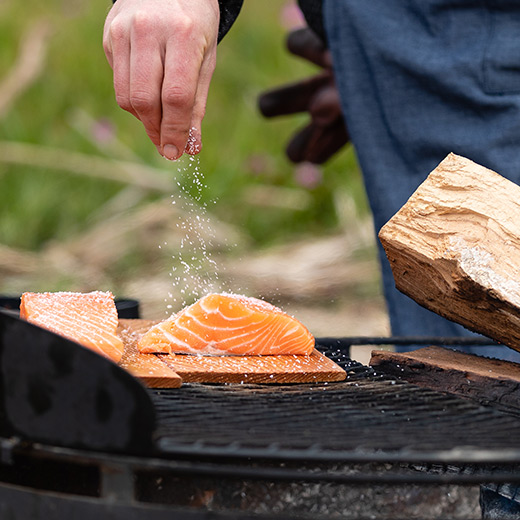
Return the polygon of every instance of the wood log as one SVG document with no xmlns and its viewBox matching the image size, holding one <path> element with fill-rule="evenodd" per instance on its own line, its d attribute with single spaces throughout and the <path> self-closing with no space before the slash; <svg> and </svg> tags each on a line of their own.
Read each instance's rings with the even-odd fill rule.
<svg viewBox="0 0 520 520">
<path fill-rule="evenodd" d="M 417 385 L 470 398 L 484 404 L 492 404 L 504 409 L 513 410 L 517 413 L 520 408 L 520 364 L 495 359 L 491 359 L 445 348 L 432 346 L 405 353 L 399 353 L 373 350 L 370 364 L 376 371 L 391 375 Z"/>
<path fill-rule="evenodd" d="M 397 288 L 423 306 L 444 317 L 520 351 L 520 186 L 494 172 L 460 156 L 449 154 L 427 178 L 399 211 L 380 231 L 379 236 L 391 265 Z"/>
</svg>

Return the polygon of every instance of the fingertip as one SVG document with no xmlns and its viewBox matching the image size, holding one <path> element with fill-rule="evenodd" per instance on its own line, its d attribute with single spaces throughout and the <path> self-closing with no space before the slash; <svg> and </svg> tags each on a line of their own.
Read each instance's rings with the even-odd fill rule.
<svg viewBox="0 0 520 520">
<path fill-rule="evenodd" d="M 180 154 L 178 149 L 175 145 L 171 144 L 166 144 L 162 146 L 162 150 L 160 153 L 167 159 L 172 161 L 177 159 L 183 154 Z"/>
</svg>

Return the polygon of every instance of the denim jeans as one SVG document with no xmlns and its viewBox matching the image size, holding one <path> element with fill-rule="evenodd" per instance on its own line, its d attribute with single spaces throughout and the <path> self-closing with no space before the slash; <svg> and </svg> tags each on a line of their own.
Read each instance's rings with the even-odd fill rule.
<svg viewBox="0 0 520 520">
<path fill-rule="evenodd" d="M 425 178 L 449 152 L 454 152 L 494 170 L 513 181 L 520 184 L 520 3 L 512 0 L 324 0 L 324 17 L 328 41 L 333 57 L 336 79 L 347 124 L 363 175 L 367 193 L 377 231 L 396 213 Z M 383 276 L 383 287 L 393 335 L 466 336 L 473 334 L 462 327 L 426 310 L 396 290 L 389 264 L 380 245 L 379 250 Z M 520 361 L 520 354 L 504 346 L 465 349 L 481 355 Z"/>
<path fill-rule="evenodd" d="M 520 185 L 520 2 L 512 0 L 324 0 L 324 20 L 345 118 L 363 175 L 367 193 L 377 231 L 396 213 L 425 178 L 450 151 L 490 168 Z M 469 331 L 421 307 L 395 289 L 394 280 L 383 250 L 379 245 L 384 289 L 393 335 L 467 336 Z M 481 491 L 482 515 L 486 520 L 520 518 L 520 504 L 511 496 L 483 487 Z M 504 346 L 467 349 L 481 355 L 520 361 L 520 354 Z"/>
</svg>

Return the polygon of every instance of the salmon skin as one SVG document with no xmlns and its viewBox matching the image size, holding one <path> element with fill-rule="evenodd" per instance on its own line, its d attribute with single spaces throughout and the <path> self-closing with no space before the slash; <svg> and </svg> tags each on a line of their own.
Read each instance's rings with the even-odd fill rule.
<svg viewBox="0 0 520 520">
<path fill-rule="evenodd" d="M 166 320 L 152 327 L 139 341 L 138 348 L 143 353 L 176 353 L 210 355 L 309 355 L 313 350 L 315 341 L 312 335 L 303 324 L 270 303 L 255 298 L 225 293 L 211 293 Z"/>
<path fill-rule="evenodd" d="M 109 292 L 95 291 L 88 293 L 62 292 L 31 293 L 27 292 L 21 296 L 20 317 L 28 321 L 75 341 L 117 363 L 121 359 L 124 348 L 123 343 L 116 333 L 118 322 L 118 316 L 113 295 Z"/>
</svg>

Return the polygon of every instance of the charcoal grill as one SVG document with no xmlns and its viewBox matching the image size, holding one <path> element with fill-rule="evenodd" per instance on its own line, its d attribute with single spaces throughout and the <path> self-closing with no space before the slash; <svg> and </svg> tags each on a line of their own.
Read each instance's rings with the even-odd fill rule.
<svg viewBox="0 0 520 520">
<path fill-rule="evenodd" d="M 449 489 L 472 488 L 483 482 L 512 496 L 520 479 L 520 412 L 423 388 L 380 374 L 348 357 L 351 344 L 464 344 L 470 340 L 440 338 L 321 338 L 316 347 L 348 372 L 345 382 L 280 385 L 229 385 L 185 384 L 181 389 L 147 390 L 156 420 L 149 443 L 140 452 L 91 448 L 62 440 L 58 427 L 54 441 L 47 435 L 45 442 L 29 434 L 3 430 L 0 445 L 0 518 L 91 518 L 96 515 L 113 519 L 219 518 L 274 518 L 334 518 L 342 507 L 354 513 L 348 494 L 341 498 L 346 489 L 377 489 L 374 496 L 381 498 L 381 486 L 396 486 L 403 492 L 430 496 L 423 486 L 433 485 L 444 495 Z M 295 505 L 304 496 L 312 497 L 311 489 L 323 496 L 330 492 L 330 507 L 313 512 L 308 503 Z M 373 511 L 349 518 L 375 518 Z M 274 507 L 265 506 L 269 494 Z M 489 341 L 471 340 L 472 345 Z"/>
</svg>

